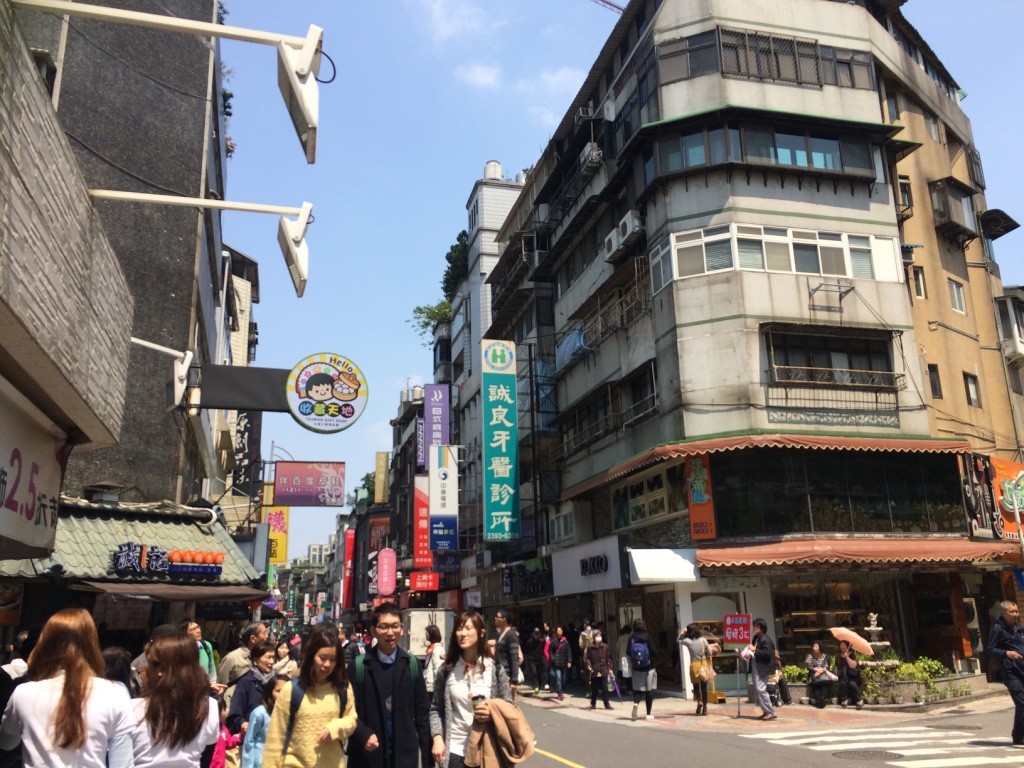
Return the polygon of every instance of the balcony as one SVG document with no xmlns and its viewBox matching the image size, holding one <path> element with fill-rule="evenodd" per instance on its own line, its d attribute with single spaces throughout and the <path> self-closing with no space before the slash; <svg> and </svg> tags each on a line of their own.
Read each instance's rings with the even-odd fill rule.
<svg viewBox="0 0 1024 768">
<path fill-rule="evenodd" d="M 768 371 L 770 383 L 774 385 L 804 386 L 815 387 L 823 386 L 885 391 L 894 391 L 906 389 L 905 375 L 889 371 L 878 371 L 842 368 L 823 368 L 807 366 L 772 365 Z"/>
<path fill-rule="evenodd" d="M 596 441 L 605 436 L 616 432 L 622 425 L 622 418 L 620 414 L 610 413 L 584 426 L 579 427 L 570 434 L 564 435 L 562 441 L 562 455 L 567 456 Z"/>
<path fill-rule="evenodd" d="M 963 248 L 978 236 L 972 197 L 978 191 L 953 177 L 929 182 L 929 189 L 933 210 L 935 228 L 942 236 L 957 243 Z"/>
</svg>

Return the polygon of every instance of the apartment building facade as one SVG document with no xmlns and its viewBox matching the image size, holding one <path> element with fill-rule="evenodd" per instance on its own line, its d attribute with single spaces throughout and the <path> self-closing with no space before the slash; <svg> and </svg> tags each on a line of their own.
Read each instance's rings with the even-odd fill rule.
<svg viewBox="0 0 1024 768">
<path fill-rule="evenodd" d="M 567 621 L 595 615 L 612 633 L 641 615 L 659 641 L 660 671 L 670 674 L 677 630 L 694 620 L 719 634 L 724 613 L 749 611 L 769 619 L 786 659 L 796 658 L 832 625 L 864 627 L 873 613 L 901 653 L 955 659 L 979 654 L 986 616 L 970 625 L 1009 589 L 1004 558 L 1017 547 L 969 522 L 961 489 L 963 457 L 977 451 L 1017 460 L 1018 387 L 1010 387 L 995 309 L 1002 292 L 991 243 L 1013 220 L 986 207 L 980 159 L 952 77 L 900 12 L 901 2 L 798 0 L 782 5 L 754 0 L 636 0 L 628 4 L 497 236 L 504 249 L 491 274 L 493 316 L 487 335 L 551 354 L 557 399 L 556 438 L 534 453 L 538 468 L 520 474 L 520 486 L 545 472 L 557 472 L 561 487 L 538 540 L 540 567 L 552 573 L 550 591 L 520 601 L 522 613 Z M 943 395 L 931 387 L 936 367 Z"/>
</svg>

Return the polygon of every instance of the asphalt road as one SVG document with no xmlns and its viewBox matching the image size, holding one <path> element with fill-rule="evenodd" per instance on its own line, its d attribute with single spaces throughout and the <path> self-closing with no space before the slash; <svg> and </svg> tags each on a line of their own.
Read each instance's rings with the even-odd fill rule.
<svg viewBox="0 0 1024 768">
<path fill-rule="evenodd" d="M 1024 766 L 1024 749 L 1011 746 L 1009 734 L 1014 710 L 1006 694 L 955 703 L 925 713 L 861 711 L 831 707 L 821 710 L 801 704 L 780 708 L 777 721 L 759 722 L 757 706 L 744 703 L 737 719 L 735 700 L 711 707 L 708 717 L 696 717 L 689 701 L 667 697 L 654 699 L 653 720 L 643 720 L 643 703 L 638 721 L 630 720 L 631 702 L 613 703 L 613 710 L 588 710 L 589 700 L 569 695 L 561 706 L 553 700 L 522 698 L 523 708 L 537 738 L 536 753 L 526 764 L 534 768 L 624 768 L 640 765 L 646 768 L 705 766 L 728 768 L 735 766 L 842 766 L 846 768 L 953 768 L 957 766 Z"/>
</svg>

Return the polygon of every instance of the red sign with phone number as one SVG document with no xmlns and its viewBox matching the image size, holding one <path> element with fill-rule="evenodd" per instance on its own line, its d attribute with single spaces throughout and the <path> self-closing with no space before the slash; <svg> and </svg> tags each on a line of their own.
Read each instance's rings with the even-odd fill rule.
<svg viewBox="0 0 1024 768">
<path fill-rule="evenodd" d="M 730 648 L 741 648 L 749 645 L 752 639 L 752 618 L 750 614 L 726 614 L 723 619 L 724 630 L 723 635 L 723 646 Z"/>
</svg>

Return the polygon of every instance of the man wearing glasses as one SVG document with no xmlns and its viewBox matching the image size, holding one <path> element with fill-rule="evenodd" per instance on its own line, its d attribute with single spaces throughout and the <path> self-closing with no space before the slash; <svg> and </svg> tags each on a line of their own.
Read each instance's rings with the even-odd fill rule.
<svg viewBox="0 0 1024 768">
<path fill-rule="evenodd" d="M 423 677 L 417 661 L 397 645 L 403 631 L 401 612 L 394 603 L 383 603 L 374 609 L 370 623 L 377 644 L 349 663 L 348 676 L 354 691 L 358 721 L 356 729 L 349 741 L 348 768 L 429 768 L 432 761 L 429 721 L 429 703 Z"/>
</svg>

